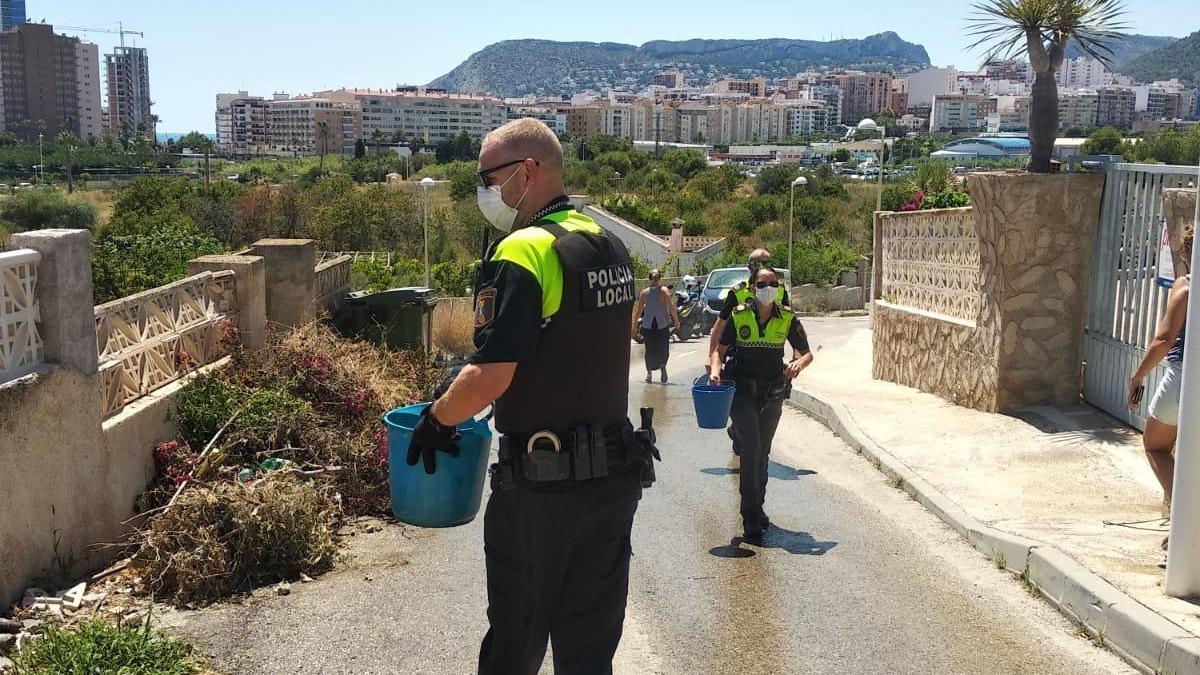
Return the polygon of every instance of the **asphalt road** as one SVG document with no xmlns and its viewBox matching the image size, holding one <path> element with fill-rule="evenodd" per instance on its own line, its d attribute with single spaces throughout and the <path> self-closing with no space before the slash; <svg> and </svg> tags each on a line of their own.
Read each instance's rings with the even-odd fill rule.
<svg viewBox="0 0 1200 675">
<path fill-rule="evenodd" d="M 775 443 L 766 505 L 773 523 L 762 548 L 741 543 L 737 503 L 737 465 L 724 432 L 696 429 L 687 382 L 702 370 L 702 344 L 672 345 L 671 384 L 642 384 L 641 354 L 635 347 L 630 407 L 653 405 L 665 462 L 659 466 L 659 483 L 645 494 L 635 526 L 633 571 L 625 636 L 615 664 L 618 673 L 773 673 L 1104 673 L 1134 673 L 1112 654 L 1094 646 L 1048 605 L 1034 598 L 904 494 L 888 486 L 881 475 L 816 422 L 787 409 Z M 243 601 L 197 612 L 166 612 L 161 619 L 195 643 L 221 672 L 292 675 L 303 673 L 470 673 L 486 626 L 481 519 L 447 531 L 393 526 L 354 538 L 346 564 L 312 584 L 294 584 L 288 597 L 264 588 Z M 813 320 L 807 323 L 814 347 L 837 338 L 847 320 Z"/>
</svg>

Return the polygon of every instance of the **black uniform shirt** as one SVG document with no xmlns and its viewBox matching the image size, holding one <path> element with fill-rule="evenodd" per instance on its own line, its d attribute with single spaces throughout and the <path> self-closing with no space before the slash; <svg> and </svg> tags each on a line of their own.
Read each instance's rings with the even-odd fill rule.
<svg viewBox="0 0 1200 675">
<path fill-rule="evenodd" d="M 730 377 L 749 377 L 766 381 L 779 380 L 784 374 L 784 347 L 774 348 L 744 348 L 736 350 L 725 372 Z M 788 343 L 800 354 L 808 353 L 810 349 L 806 333 L 798 318 L 793 317 L 787 338 Z M 719 339 L 720 345 L 733 346 L 736 342 L 736 332 L 733 321 L 728 321 Z M 773 316 L 780 317 L 780 309 L 776 306 L 773 310 Z M 758 322 L 760 333 L 766 324 Z M 756 323 L 758 318 L 756 312 L 755 317 Z"/>
</svg>

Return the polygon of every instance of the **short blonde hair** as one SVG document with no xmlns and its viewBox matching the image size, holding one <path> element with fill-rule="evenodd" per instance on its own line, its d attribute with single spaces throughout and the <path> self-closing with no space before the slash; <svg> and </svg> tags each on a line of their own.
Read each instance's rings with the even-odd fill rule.
<svg viewBox="0 0 1200 675">
<path fill-rule="evenodd" d="M 557 135 L 544 123 L 534 118 L 522 118 L 507 123 L 487 134 L 483 142 L 483 147 L 498 144 L 511 150 L 515 156 L 514 159 L 528 157 L 536 159 L 543 164 L 561 168 L 563 164 L 563 151 Z"/>
</svg>

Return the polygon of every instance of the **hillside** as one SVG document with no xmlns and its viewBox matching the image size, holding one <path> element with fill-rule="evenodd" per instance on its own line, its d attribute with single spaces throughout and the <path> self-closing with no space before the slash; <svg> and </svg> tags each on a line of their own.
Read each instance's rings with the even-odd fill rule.
<svg viewBox="0 0 1200 675">
<path fill-rule="evenodd" d="M 1161 49 L 1148 53 L 1120 68 L 1120 72 L 1143 82 L 1150 82 L 1174 78 L 1200 84 L 1200 30 L 1189 36 Z"/>
<path fill-rule="evenodd" d="M 1112 64 L 1118 72 L 1126 65 L 1142 56 L 1168 46 L 1178 41 L 1180 38 L 1165 36 L 1150 36 L 1133 34 L 1126 37 L 1113 46 L 1114 54 Z M 1073 41 L 1068 46 L 1067 58 L 1075 58 L 1084 54 Z"/>
<path fill-rule="evenodd" d="M 639 46 L 615 43 L 561 42 L 542 40 L 517 40 L 498 42 L 479 51 L 448 73 L 431 82 L 428 86 L 467 92 L 489 92 L 503 96 L 558 93 L 588 89 L 635 89 L 652 83 L 655 72 L 676 67 L 690 83 L 726 77 L 777 77 L 792 74 L 809 67 L 835 67 L 898 70 L 929 67 L 929 58 L 923 46 L 903 41 L 896 33 L 888 32 L 864 38 L 824 42 L 792 39 L 651 41 Z"/>
</svg>

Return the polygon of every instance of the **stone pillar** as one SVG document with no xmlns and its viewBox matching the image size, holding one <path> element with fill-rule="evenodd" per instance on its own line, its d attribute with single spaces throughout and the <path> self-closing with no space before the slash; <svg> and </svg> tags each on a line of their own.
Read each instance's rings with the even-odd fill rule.
<svg viewBox="0 0 1200 675">
<path fill-rule="evenodd" d="M 14 234 L 11 239 L 13 248 L 26 248 L 38 251 L 42 257 L 38 267 L 37 290 L 41 319 L 39 328 L 43 341 L 46 361 L 87 374 L 98 373 L 98 352 L 92 281 L 90 231 L 79 229 L 47 229 Z"/>
<path fill-rule="evenodd" d="M 875 212 L 873 220 L 873 246 L 872 275 L 870 296 L 869 301 L 873 301 L 881 298 L 882 281 L 883 271 L 882 257 L 883 253 L 882 234 L 882 230 L 880 226 L 880 219 L 884 212 Z"/>
<path fill-rule="evenodd" d="M 974 201 L 982 259 L 995 258 L 995 269 L 983 277 L 984 295 L 995 303 L 999 313 L 994 325 L 999 334 L 997 405 L 999 409 L 1039 403 L 1076 403 L 1080 399 L 1083 339 L 1094 239 L 1098 227 L 1104 182 L 1103 174 L 1029 174 L 983 173 L 970 175 L 966 186 Z"/>
<path fill-rule="evenodd" d="M 235 276 L 237 311 L 237 325 L 241 333 L 243 345 L 252 350 L 264 347 L 267 320 L 266 301 L 266 266 L 263 257 L 246 255 L 210 255 L 189 260 L 187 268 L 189 276 L 204 272 L 233 271 Z"/>
<path fill-rule="evenodd" d="M 316 287 L 315 265 L 316 245 L 312 239 L 265 239 L 255 242 L 250 254 L 263 257 L 265 264 L 266 296 L 266 317 L 269 322 L 288 327 L 295 327 L 311 321 L 315 317 L 314 306 Z"/>
<path fill-rule="evenodd" d="M 1170 243 L 1175 273 L 1180 276 L 1188 267 L 1191 261 L 1187 259 L 1182 250 L 1182 237 L 1184 229 L 1194 223 L 1197 194 L 1197 189 L 1177 188 L 1162 190 L 1163 213 L 1170 238 Z"/>
</svg>

